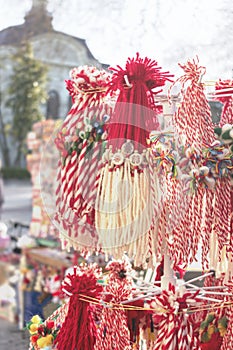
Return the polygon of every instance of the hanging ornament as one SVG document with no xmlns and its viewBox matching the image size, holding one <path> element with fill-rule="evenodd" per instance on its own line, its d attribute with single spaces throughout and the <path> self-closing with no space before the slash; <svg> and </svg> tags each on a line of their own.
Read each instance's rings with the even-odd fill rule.
<svg viewBox="0 0 233 350">
<path fill-rule="evenodd" d="M 91 302 L 99 297 L 103 287 L 97 283 L 97 280 L 99 271 L 91 267 L 74 267 L 72 274 L 68 273 L 63 283 L 63 291 L 70 299 L 68 312 L 56 339 L 56 344 L 57 350 L 63 350 L 67 349 L 74 350 L 86 350 L 93 349 L 94 347 L 96 336 L 96 329 Z"/>
<path fill-rule="evenodd" d="M 109 118 L 108 116 L 111 108 L 108 105 L 106 96 L 107 86 L 110 76 L 106 71 L 89 66 L 81 66 L 71 71 L 71 79 L 66 82 L 68 91 L 72 97 L 73 105 L 69 113 L 55 139 L 55 143 L 60 153 L 60 160 L 58 166 L 58 170 L 56 194 L 56 213 L 53 221 L 60 232 L 60 237 L 64 248 L 69 249 L 72 245 L 75 249 L 94 248 L 97 244 L 98 237 L 94 225 L 94 205 L 97 182 L 98 184 L 97 172 L 101 164 L 99 160 L 103 152 L 106 135 L 106 129 L 105 125 Z"/>
<path fill-rule="evenodd" d="M 134 264 L 139 265 L 155 256 L 156 247 L 153 243 L 152 236 L 156 237 L 156 221 L 158 214 L 159 191 L 157 175 L 154 171 L 151 157 L 147 144 L 148 135 L 151 130 L 159 128 L 154 100 L 154 94 L 163 91 L 159 88 L 164 86 L 166 81 L 170 80 L 171 75 L 166 72 L 162 72 L 156 61 L 146 58 L 142 60 L 137 53 L 136 58 L 128 59 L 125 68 L 118 67 L 113 69 L 113 75 L 109 85 L 110 95 L 119 90 L 118 98 L 110 120 L 107 126 L 108 135 L 106 152 L 103 156 L 103 166 L 100 173 L 96 200 L 95 223 L 99 238 L 99 244 L 104 250 L 113 254 L 115 258 L 120 258 L 125 251 L 134 258 Z M 156 93 L 152 89 L 157 89 Z"/>
<path fill-rule="evenodd" d="M 127 300 L 131 294 L 132 290 L 132 281 L 129 272 L 131 267 L 126 258 L 121 261 L 112 261 L 107 265 L 106 269 L 110 271 L 108 281 L 103 294 L 103 306 L 99 326 L 97 330 L 97 336 L 94 350 L 131 350 L 132 348 L 130 342 L 130 333 L 127 322 L 127 315 L 121 302 Z"/>
<path fill-rule="evenodd" d="M 217 204 L 216 195 L 218 188 L 218 178 L 226 174 L 223 181 L 229 183 L 229 173 L 231 165 L 225 165 L 232 162 L 225 152 L 214 139 L 214 127 L 211 119 L 210 108 L 204 92 L 204 87 L 201 80 L 206 68 L 199 66 L 198 60 L 190 60 L 184 65 L 180 65 L 184 70 L 185 74 L 175 82 L 181 83 L 181 102 L 173 117 L 173 123 L 178 135 L 174 138 L 174 145 L 161 149 L 165 154 L 162 159 L 160 154 L 160 164 L 166 160 L 165 177 L 165 186 L 167 195 L 164 201 L 158 225 L 158 254 L 162 253 L 163 243 L 167 246 L 170 257 L 174 257 L 176 265 L 181 260 L 186 266 L 195 259 L 200 242 L 202 246 L 202 268 L 209 268 L 209 253 L 215 243 L 216 238 L 215 224 L 221 221 L 221 216 L 216 207 L 222 204 Z M 230 232 L 229 215 L 230 200 L 228 198 L 227 205 L 223 208 L 224 216 L 224 224 L 221 229 L 217 230 L 217 251 L 220 261 L 222 258 L 222 252 L 229 243 Z M 158 152 L 158 142 L 152 134 L 150 137 L 153 144 L 153 151 Z M 224 204 L 229 196 L 229 185 L 224 194 Z M 185 182 L 189 184 L 192 192 L 185 190 Z M 227 170 L 216 173 L 223 165 Z M 155 160 L 159 156 L 155 153 Z"/>
<path fill-rule="evenodd" d="M 175 350 L 173 349 L 182 350 L 200 350 L 198 344 L 198 340 L 194 335 L 191 323 L 189 321 L 188 314 L 185 312 L 188 307 L 188 299 L 194 299 L 196 295 L 192 295 L 188 292 L 180 296 L 175 293 L 175 289 L 171 284 L 168 291 L 163 291 L 161 295 L 155 298 L 155 300 L 151 302 L 151 307 L 156 309 L 153 318 L 154 323 L 158 325 L 158 332 L 153 349 L 154 350 Z"/>
<path fill-rule="evenodd" d="M 225 150 L 229 152 L 225 155 L 229 156 L 228 164 L 230 169 L 230 176 L 219 180 L 217 184 L 216 197 L 216 212 L 221 213 L 221 217 L 217 215 L 216 227 L 219 237 L 222 235 L 225 237 L 228 236 L 230 231 L 230 243 L 227 247 L 227 251 L 231 254 L 230 259 L 232 258 L 233 254 L 232 247 L 233 239 L 232 235 L 233 229 L 233 218 L 232 214 L 233 210 L 233 94 L 233 80 L 220 80 L 216 83 L 215 90 L 215 99 L 223 103 L 223 107 L 220 119 L 219 126 L 215 128 L 215 132 L 217 136 L 221 143 L 225 146 Z M 220 170 L 225 171 L 221 169 L 221 167 Z"/>
<path fill-rule="evenodd" d="M 201 82 L 202 78 L 206 71 L 205 67 L 199 65 L 198 57 L 196 60 L 188 60 L 186 64 L 178 64 L 183 69 L 185 74 L 176 80 L 170 88 L 170 92 L 175 84 L 180 83 L 181 85 L 181 96 L 182 100 L 178 108 L 173 117 L 174 126 L 186 145 L 192 146 L 193 145 L 196 150 L 200 151 L 204 142 L 210 144 L 214 139 L 213 123 L 212 123 L 210 107 L 206 98 L 204 90 L 204 86 Z"/>
<path fill-rule="evenodd" d="M 223 107 L 220 119 L 219 126 L 222 127 L 223 125 L 228 123 L 233 124 L 233 81 L 231 80 L 223 80 L 219 79 L 215 86 L 215 99 L 220 102 L 223 103 Z"/>
<path fill-rule="evenodd" d="M 121 307 L 121 301 L 125 300 L 129 297 L 130 291 L 126 289 L 121 285 L 120 286 L 116 283 L 111 285 L 106 291 L 107 294 L 103 301 L 103 303 L 107 302 L 107 304 L 103 306 L 100 322 L 97 332 L 96 344 L 94 348 L 96 350 L 107 350 L 111 349 L 118 350 L 131 350 L 130 339 L 130 334 L 129 329 L 127 323 L 127 317 L 123 307 Z"/>
</svg>

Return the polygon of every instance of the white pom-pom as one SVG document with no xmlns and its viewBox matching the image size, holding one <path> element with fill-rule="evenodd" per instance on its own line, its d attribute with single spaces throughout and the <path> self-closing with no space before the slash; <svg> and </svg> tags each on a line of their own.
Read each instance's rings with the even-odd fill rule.
<svg viewBox="0 0 233 350">
<path fill-rule="evenodd" d="M 213 178 L 211 178 L 207 176 L 206 178 L 205 176 L 205 182 L 209 189 L 214 189 L 215 185 L 215 179 Z"/>
<path fill-rule="evenodd" d="M 223 125 L 222 129 L 222 133 L 232 128 L 232 125 L 230 124 L 226 124 L 224 125 Z"/>
<path fill-rule="evenodd" d="M 200 174 L 205 176 L 208 175 L 209 171 L 209 168 L 207 166 L 203 166 L 199 168 L 199 170 Z"/>
</svg>

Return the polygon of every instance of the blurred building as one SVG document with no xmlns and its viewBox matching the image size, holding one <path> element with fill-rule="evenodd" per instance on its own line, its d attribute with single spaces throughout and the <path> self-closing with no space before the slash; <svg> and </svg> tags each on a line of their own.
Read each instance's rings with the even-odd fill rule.
<svg viewBox="0 0 233 350">
<path fill-rule="evenodd" d="M 34 50 L 34 56 L 48 66 L 48 83 L 47 90 L 49 98 L 45 104 L 41 107 L 42 111 L 46 118 L 51 118 L 56 119 L 65 117 L 71 105 L 71 101 L 68 93 L 65 87 L 65 79 L 69 79 L 69 73 L 72 68 L 81 65 L 93 65 L 99 68 L 106 66 L 96 60 L 89 49 L 85 40 L 54 30 L 52 23 L 53 17 L 47 10 L 47 0 L 33 0 L 31 10 L 25 15 L 23 24 L 10 27 L 0 31 L 0 59 L 1 63 L 0 67 L 1 111 L 5 121 L 11 120 L 11 110 L 5 107 L 5 102 L 8 98 L 7 93 L 7 88 L 9 84 L 9 80 L 12 73 L 12 55 L 17 51 L 17 47 L 24 41 L 30 41 Z"/>
</svg>

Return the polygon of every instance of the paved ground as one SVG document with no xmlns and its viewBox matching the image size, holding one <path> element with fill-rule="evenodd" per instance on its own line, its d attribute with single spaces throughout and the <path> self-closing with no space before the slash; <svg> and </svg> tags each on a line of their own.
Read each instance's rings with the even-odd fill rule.
<svg viewBox="0 0 233 350">
<path fill-rule="evenodd" d="M 31 183 L 28 181 L 22 181 L 12 180 L 4 183 L 5 201 L 3 209 L 2 217 L 0 221 L 2 221 L 8 224 L 10 220 L 21 222 L 25 224 L 29 224 L 31 219 Z M 9 322 L 5 320 L 0 318 L 0 350 L 27 350 L 29 346 L 29 337 L 27 331 L 19 331 L 17 324 Z"/>
<path fill-rule="evenodd" d="M 29 339 L 28 332 L 26 331 L 19 331 L 16 324 L 13 324 L 0 318 L 0 350 L 27 350 L 29 347 Z"/>
<path fill-rule="evenodd" d="M 31 185 L 30 181 L 20 180 L 9 180 L 4 182 L 4 192 L 5 202 L 3 206 L 3 209 L 1 221 L 6 223 L 10 220 L 18 221 L 29 224 L 31 220 L 31 199 L 32 201 Z"/>
</svg>

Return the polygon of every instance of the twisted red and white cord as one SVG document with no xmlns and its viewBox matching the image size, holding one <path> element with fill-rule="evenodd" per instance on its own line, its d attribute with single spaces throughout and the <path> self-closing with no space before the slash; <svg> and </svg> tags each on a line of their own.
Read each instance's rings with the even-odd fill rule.
<svg viewBox="0 0 233 350">
<path fill-rule="evenodd" d="M 215 195 L 214 191 L 207 189 L 205 189 L 205 193 L 203 198 L 203 202 L 202 223 L 201 237 L 202 245 L 202 266 L 203 270 L 205 269 L 209 269 L 209 261 L 208 256 L 210 249 L 210 240 L 211 234 L 213 230 L 214 215 Z"/>
<path fill-rule="evenodd" d="M 192 325 L 189 321 L 188 316 L 184 311 L 184 309 L 182 313 L 182 308 L 179 308 L 179 302 L 176 298 L 174 294 L 169 291 L 164 291 L 161 295 L 155 298 L 156 309 L 162 309 L 162 314 L 158 313 L 154 315 L 154 323 L 159 322 L 159 327 L 153 350 L 175 350 L 173 349 L 182 350 L 199 350 L 198 341 L 196 337 L 193 332 Z"/>
<path fill-rule="evenodd" d="M 194 59 L 189 61 L 183 65 L 179 64 L 185 73 L 182 77 L 178 78 L 176 82 L 171 87 L 169 93 L 170 94 L 173 87 L 178 81 L 181 85 L 181 94 L 183 98 L 181 103 L 173 117 L 174 125 L 178 132 L 178 134 L 184 135 L 186 140 L 185 141 L 186 145 L 193 145 L 197 150 L 201 150 L 202 144 L 205 142 L 210 144 L 214 139 L 214 134 L 213 123 L 212 123 L 210 107 L 206 98 L 205 95 L 203 86 L 200 81 L 205 72 L 205 68 L 199 65 L 199 61 Z M 185 85 L 190 84 L 185 91 Z"/>
<path fill-rule="evenodd" d="M 119 274 L 122 271 L 127 274 L 130 268 L 129 262 L 123 260 L 121 261 L 113 261 L 109 263 L 107 267 L 110 271 L 108 283 L 105 287 L 104 294 L 105 295 L 104 300 L 108 300 L 108 304 L 104 303 L 100 320 L 100 324 L 97 330 L 96 342 L 95 345 L 94 350 L 131 350 L 132 348 L 130 342 L 130 332 L 127 323 L 127 318 L 125 310 L 120 305 L 122 301 L 129 299 L 132 289 L 132 277 L 126 276 L 121 278 Z"/>
<path fill-rule="evenodd" d="M 216 83 L 215 90 L 215 99 L 223 103 L 223 107 L 220 119 L 219 126 L 222 127 L 226 124 L 233 124 L 233 96 L 232 98 L 233 90 L 233 80 L 221 80 L 221 79 Z M 220 91 L 224 89 L 224 92 Z M 222 93 L 224 96 L 221 97 Z"/>
<path fill-rule="evenodd" d="M 232 234 L 231 229 L 231 215 L 232 211 L 231 192 L 231 184 L 229 178 L 225 178 L 220 180 L 220 179 L 216 182 L 215 199 L 215 209 L 214 214 L 215 220 L 214 231 L 216 232 L 218 241 L 219 250 L 220 256 L 222 250 L 224 246 L 228 246 L 227 247 L 229 251 L 229 242 L 231 234 Z"/>
</svg>

